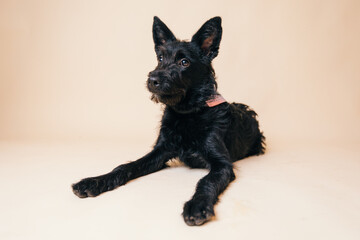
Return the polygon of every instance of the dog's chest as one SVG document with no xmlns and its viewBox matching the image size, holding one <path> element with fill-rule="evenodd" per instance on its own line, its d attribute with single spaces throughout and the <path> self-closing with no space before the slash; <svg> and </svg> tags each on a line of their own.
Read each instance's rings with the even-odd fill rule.
<svg viewBox="0 0 360 240">
<path fill-rule="evenodd" d="M 208 124 L 203 119 L 197 118 L 184 118 L 182 119 L 175 119 L 171 122 L 172 124 L 170 128 L 173 130 L 173 134 L 178 136 L 182 138 L 183 140 L 188 141 L 192 139 L 197 139 L 201 138 L 206 135 L 208 128 Z"/>
<path fill-rule="evenodd" d="M 179 147 L 184 147 L 188 148 L 195 147 L 205 141 L 206 137 L 210 131 L 211 125 L 209 119 L 206 119 L 201 116 L 191 115 L 181 116 L 173 115 L 169 115 L 164 119 L 162 129 L 164 129 L 163 133 L 168 140 Z"/>
</svg>

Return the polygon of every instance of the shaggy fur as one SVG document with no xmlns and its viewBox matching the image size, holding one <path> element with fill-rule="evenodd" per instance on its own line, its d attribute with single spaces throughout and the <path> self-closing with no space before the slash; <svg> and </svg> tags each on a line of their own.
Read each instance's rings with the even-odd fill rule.
<svg viewBox="0 0 360 240">
<path fill-rule="evenodd" d="M 193 168 L 204 168 L 209 169 L 209 173 L 197 183 L 195 195 L 184 205 L 183 214 L 184 221 L 190 226 L 201 225 L 211 219 L 214 215 L 214 205 L 218 201 L 218 197 L 235 178 L 233 170 L 233 162 L 252 155 L 258 155 L 264 153 L 264 137 L 260 131 L 255 112 L 247 106 L 242 104 L 225 102 L 213 107 L 207 106 L 206 102 L 218 95 L 214 71 L 210 63 L 218 54 L 219 46 L 222 34 L 221 17 L 216 17 L 207 21 L 192 38 L 190 42 L 177 40 L 173 34 L 159 18 L 154 17 L 153 30 L 153 38 L 159 65 L 149 75 L 147 86 L 152 95 L 152 100 L 165 105 L 159 136 L 152 151 L 136 161 L 121 165 L 104 175 L 84 179 L 72 186 L 74 192 L 79 198 L 93 197 L 121 186 L 131 180 L 164 169 L 169 160 L 176 158 Z"/>
</svg>

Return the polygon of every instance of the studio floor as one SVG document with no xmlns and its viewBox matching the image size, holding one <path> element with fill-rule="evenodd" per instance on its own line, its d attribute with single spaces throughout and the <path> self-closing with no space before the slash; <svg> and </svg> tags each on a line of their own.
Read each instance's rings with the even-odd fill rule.
<svg viewBox="0 0 360 240">
<path fill-rule="evenodd" d="M 51 143 L 1 142 L 0 147 L 0 239 L 8 240 L 15 239 L 155 239 L 272 239 L 280 240 L 313 239 L 337 239 L 360 240 L 360 151 L 359 144 L 292 143 L 269 145 L 269 150 L 265 155 L 246 159 L 235 163 L 237 178 L 221 197 L 221 201 L 216 206 L 216 219 L 200 227 L 188 227 L 183 221 L 181 215 L 183 204 L 192 196 L 197 182 L 208 171 L 190 169 L 174 162 L 171 168 L 132 181 L 124 186 L 95 198 L 87 199 L 79 199 L 71 191 L 71 184 L 85 177 L 98 175 L 109 171 L 118 165 L 138 158 L 149 150 L 149 143 L 85 143 L 79 142 Z"/>
</svg>

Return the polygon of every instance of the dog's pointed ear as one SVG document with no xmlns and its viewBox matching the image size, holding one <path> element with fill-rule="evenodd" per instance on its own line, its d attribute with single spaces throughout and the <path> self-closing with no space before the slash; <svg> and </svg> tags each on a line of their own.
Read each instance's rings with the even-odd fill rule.
<svg viewBox="0 0 360 240">
<path fill-rule="evenodd" d="M 219 17 L 214 17 L 203 24 L 201 28 L 196 32 L 192 38 L 191 42 L 194 43 L 201 49 L 203 54 L 208 57 L 210 61 L 215 58 L 218 54 L 219 47 L 222 35 L 221 18 Z"/>
<path fill-rule="evenodd" d="M 157 49 L 157 47 L 162 45 L 168 42 L 176 41 L 176 39 L 174 35 L 166 25 L 156 16 L 154 17 L 153 28 L 153 38 L 155 45 L 155 49 Z"/>
</svg>

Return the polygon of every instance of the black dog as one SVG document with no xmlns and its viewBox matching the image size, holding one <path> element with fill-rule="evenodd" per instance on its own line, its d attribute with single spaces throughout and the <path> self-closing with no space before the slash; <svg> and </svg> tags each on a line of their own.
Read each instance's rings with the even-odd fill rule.
<svg viewBox="0 0 360 240">
<path fill-rule="evenodd" d="M 211 62 L 218 54 L 219 46 L 222 34 L 221 17 L 216 17 L 207 21 L 192 38 L 191 42 L 178 41 L 165 24 L 158 18 L 154 16 L 153 31 L 153 37 L 158 61 L 158 65 L 154 71 L 150 72 L 147 82 L 148 89 L 152 94 L 152 100 L 166 105 L 163 116 L 159 135 L 153 150 L 139 160 L 119 166 L 109 173 L 101 176 L 84 179 L 72 186 L 74 192 L 79 198 L 94 197 L 104 192 L 112 190 L 126 183 L 131 180 L 160 170 L 166 167 L 166 162 L 174 158 L 178 158 L 192 168 L 207 168 L 211 172 L 198 182 L 194 196 L 184 206 L 183 217 L 187 225 L 201 225 L 214 216 L 214 204 L 218 201 L 218 197 L 235 178 L 233 170 L 233 162 L 252 155 L 258 155 L 264 153 L 264 137 L 260 131 L 255 112 L 250 109 L 246 105 L 234 103 L 230 104 L 225 101 L 217 91 L 217 86 Z"/>
</svg>

